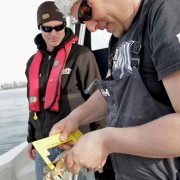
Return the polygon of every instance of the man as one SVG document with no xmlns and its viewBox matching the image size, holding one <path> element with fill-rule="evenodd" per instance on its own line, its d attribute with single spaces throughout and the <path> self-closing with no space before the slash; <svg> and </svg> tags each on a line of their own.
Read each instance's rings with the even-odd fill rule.
<svg viewBox="0 0 180 180">
<path fill-rule="evenodd" d="M 53 126 L 50 135 L 57 133 L 62 132 L 61 140 L 65 140 L 69 134 L 81 125 L 100 119 L 108 113 L 108 127 L 103 129 L 88 133 L 81 138 L 73 147 L 68 154 L 66 162 L 68 167 L 73 172 L 78 172 L 81 167 L 86 167 L 97 170 L 102 167 L 108 155 L 111 156 L 114 169 L 117 180 L 139 180 L 172 179 L 170 180 L 180 179 L 180 161 L 176 157 L 180 156 L 180 98 L 179 94 L 180 90 L 180 44 L 179 37 L 180 29 L 179 12 L 180 0 L 125 0 L 55 0 L 56 4 L 61 11 L 66 15 L 70 14 L 84 23 L 90 31 L 95 31 L 98 29 L 105 29 L 113 34 L 110 45 L 112 60 L 111 77 L 104 81 L 98 83 L 100 90 L 96 91 L 87 102 L 81 105 L 68 116 L 57 124 Z"/>
<path fill-rule="evenodd" d="M 35 159 L 36 169 L 36 175 L 38 180 L 42 180 L 44 174 L 43 169 L 46 165 L 38 153 L 33 150 L 32 143 L 34 141 L 47 137 L 53 125 L 66 116 L 75 108 L 87 100 L 90 95 L 85 94 L 84 91 L 91 83 L 95 79 L 100 79 L 100 75 L 94 55 L 89 49 L 76 43 L 78 39 L 75 36 L 71 29 L 66 27 L 66 20 L 58 10 L 53 1 L 46 1 L 39 6 L 37 12 L 37 27 L 42 32 L 35 37 L 35 43 L 38 49 L 37 53 L 30 58 L 27 64 L 26 75 L 28 80 L 27 93 L 28 91 L 29 109 L 30 109 L 28 127 L 28 135 L 27 140 L 29 144 L 28 149 L 28 154 L 30 158 Z M 53 148 L 49 150 L 50 152 L 49 158 L 52 162 L 61 151 L 59 148 Z M 81 131 L 84 133 L 90 131 L 90 126 L 88 125 L 82 127 Z"/>
</svg>

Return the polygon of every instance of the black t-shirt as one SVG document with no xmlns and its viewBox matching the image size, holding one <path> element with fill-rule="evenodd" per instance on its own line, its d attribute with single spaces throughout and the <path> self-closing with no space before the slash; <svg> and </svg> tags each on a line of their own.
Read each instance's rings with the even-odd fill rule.
<svg viewBox="0 0 180 180">
<path fill-rule="evenodd" d="M 141 53 L 140 72 L 144 83 L 151 95 L 157 100 L 162 103 L 166 105 L 171 106 L 171 104 L 164 87 L 162 81 L 163 78 L 179 70 L 180 70 L 180 19 L 179 21 L 180 13 L 179 9 L 180 5 L 180 0 L 156 0 L 150 10 L 147 19 L 147 23 L 143 25 L 144 31 L 142 36 L 143 40 Z M 144 6 L 149 0 L 145 0 L 134 21 L 131 27 L 126 34 L 125 34 L 116 42 L 112 36 L 111 42 L 115 43 L 117 43 L 116 50 L 114 51 L 112 73 L 114 79 L 121 78 L 127 76 L 132 73 L 131 62 L 130 64 L 131 56 L 131 48 L 133 44 L 137 38 L 137 30 L 140 19 L 144 10 Z M 113 47 L 112 43 L 109 46 Z"/>
</svg>

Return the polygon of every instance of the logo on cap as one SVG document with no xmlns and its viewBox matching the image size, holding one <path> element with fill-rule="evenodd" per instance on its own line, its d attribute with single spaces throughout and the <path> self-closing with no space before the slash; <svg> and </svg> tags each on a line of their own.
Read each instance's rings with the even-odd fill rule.
<svg viewBox="0 0 180 180">
<path fill-rule="evenodd" d="M 47 13 L 48 14 L 43 14 L 42 17 L 42 19 L 46 19 L 50 17 L 51 16 Z"/>
</svg>

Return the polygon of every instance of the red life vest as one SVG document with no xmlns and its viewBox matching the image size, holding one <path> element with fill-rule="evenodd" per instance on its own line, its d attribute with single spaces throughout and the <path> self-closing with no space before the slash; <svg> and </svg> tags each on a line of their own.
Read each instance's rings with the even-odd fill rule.
<svg viewBox="0 0 180 180">
<path fill-rule="evenodd" d="M 61 85 L 62 71 L 64 67 L 71 48 L 73 42 L 77 41 L 78 39 L 76 36 L 69 41 L 65 44 L 65 47 L 60 49 L 57 54 L 55 58 L 54 62 L 48 81 L 45 94 L 44 105 L 44 109 L 49 109 L 54 111 L 58 111 L 59 109 L 59 103 L 58 103 L 60 96 Z M 34 111 L 36 112 L 40 111 L 40 107 L 39 88 L 39 75 L 40 67 L 42 59 L 42 53 L 38 50 L 34 57 L 34 58 L 29 68 L 28 76 L 29 86 L 29 105 L 30 111 Z"/>
</svg>

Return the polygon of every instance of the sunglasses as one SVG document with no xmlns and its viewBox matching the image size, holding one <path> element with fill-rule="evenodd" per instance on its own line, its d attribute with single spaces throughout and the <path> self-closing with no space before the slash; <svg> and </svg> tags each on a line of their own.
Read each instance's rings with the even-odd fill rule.
<svg viewBox="0 0 180 180">
<path fill-rule="evenodd" d="M 79 8 L 78 13 L 78 18 L 79 22 L 83 23 L 83 21 L 89 21 L 92 17 L 92 8 L 89 3 L 89 0 L 82 0 L 82 1 Z"/>
<path fill-rule="evenodd" d="M 66 23 L 63 23 L 63 24 L 53 27 L 49 26 L 45 26 L 41 25 L 41 29 L 45 32 L 52 32 L 53 28 L 55 31 L 61 31 L 66 25 Z"/>
</svg>

